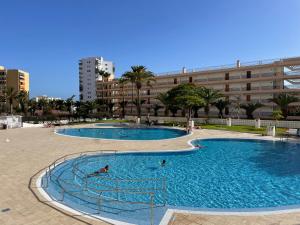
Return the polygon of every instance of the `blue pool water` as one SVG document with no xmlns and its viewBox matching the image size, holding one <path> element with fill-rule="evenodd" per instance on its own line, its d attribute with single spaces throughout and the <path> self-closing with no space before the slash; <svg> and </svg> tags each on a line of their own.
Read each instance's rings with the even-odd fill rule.
<svg viewBox="0 0 300 225">
<path fill-rule="evenodd" d="M 177 129 L 161 128 L 68 128 L 66 129 L 61 129 L 57 130 L 57 133 L 60 134 L 74 136 L 83 137 L 108 139 L 131 140 L 155 140 L 175 138 L 186 135 L 185 131 Z"/>
<path fill-rule="evenodd" d="M 55 168 L 53 174 L 72 183 L 56 182 L 52 181 L 46 190 L 50 195 L 59 198 L 58 190 L 62 188 L 79 191 L 85 184 L 84 180 L 78 178 L 84 174 L 89 174 L 106 165 L 110 166 L 109 174 L 88 178 L 87 186 L 91 195 L 96 195 L 100 192 L 108 199 L 117 199 L 127 202 L 149 202 L 149 196 L 135 193 L 117 193 L 105 192 L 116 187 L 116 179 L 120 190 L 130 189 L 145 191 L 146 188 L 151 189 L 155 188 L 154 203 L 159 206 L 163 204 L 165 200 L 168 207 L 173 208 L 183 207 L 194 208 L 213 208 L 224 209 L 259 208 L 300 205 L 300 144 L 254 140 L 226 139 L 207 139 L 193 141 L 194 145 L 205 146 L 194 151 L 159 153 L 133 153 L 86 156 L 68 161 Z M 76 207 L 92 213 L 95 207 L 88 207 L 96 204 L 91 197 L 86 197 L 80 192 L 77 197 L 69 196 L 65 201 L 71 205 L 78 204 Z M 117 206 L 112 203 L 106 203 L 107 211 L 113 215 L 117 214 L 118 207 L 133 207 L 131 206 Z M 125 180 L 140 179 L 147 179 L 157 177 L 157 181 L 148 180 L 131 182 Z M 166 192 L 164 191 L 162 179 L 166 177 Z M 77 199 L 86 199 L 86 205 L 79 203 Z M 161 168 L 160 163 L 164 158 L 167 164 Z M 137 218 L 137 215 L 131 217 Z"/>
</svg>

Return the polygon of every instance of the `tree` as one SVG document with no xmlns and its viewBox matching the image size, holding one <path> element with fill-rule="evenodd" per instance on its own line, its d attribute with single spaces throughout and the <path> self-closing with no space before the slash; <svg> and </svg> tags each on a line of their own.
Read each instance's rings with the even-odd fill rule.
<svg viewBox="0 0 300 225">
<path fill-rule="evenodd" d="M 223 110 L 227 107 L 229 106 L 230 102 L 228 100 L 220 99 L 213 103 L 213 105 L 218 109 L 219 113 L 219 118 L 223 118 Z"/>
<path fill-rule="evenodd" d="M 154 116 L 157 117 L 158 115 L 159 108 L 160 109 L 164 107 L 158 104 L 153 104 L 152 107 L 154 111 Z"/>
<path fill-rule="evenodd" d="M 86 101 L 83 105 L 84 111 L 88 114 L 92 114 L 93 112 L 97 107 L 96 102 L 94 101 Z"/>
<path fill-rule="evenodd" d="M 175 117 L 177 113 L 177 112 L 180 108 L 178 106 L 172 105 L 173 106 L 169 106 L 169 109 L 172 115 L 172 117 Z"/>
<path fill-rule="evenodd" d="M 202 105 L 200 106 L 194 106 L 192 109 L 192 110 L 194 113 L 193 117 L 196 118 L 200 117 L 199 116 L 198 112 L 200 108 L 204 107 Z"/>
<path fill-rule="evenodd" d="M 125 85 L 127 82 L 128 81 L 124 78 L 122 77 L 120 78 L 118 84 L 119 82 L 120 92 L 121 97 L 122 95 L 122 100 L 123 101 L 119 102 L 119 106 L 121 107 L 121 116 L 124 120 L 126 111 L 125 109 L 128 103 L 128 101 L 125 101 L 125 96 L 124 89 Z"/>
<path fill-rule="evenodd" d="M 274 110 L 272 113 L 273 120 L 274 119 L 277 121 L 283 118 L 284 118 L 282 114 L 282 111 L 280 110 Z"/>
<path fill-rule="evenodd" d="M 110 101 L 110 102 L 107 103 L 108 110 L 110 117 L 113 117 L 113 108 L 115 104 L 116 103 L 114 103 Z"/>
<path fill-rule="evenodd" d="M 26 114 L 27 110 L 28 103 L 29 99 L 29 96 L 27 91 L 20 91 L 16 96 L 15 98 L 19 104 L 20 110 L 22 113 Z"/>
<path fill-rule="evenodd" d="M 28 103 L 28 111 L 30 112 L 31 116 L 34 116 L 36 111 L 38 108 L 38 104 L 35 99 L 30 99 Z"/>
<path fill-rule="evenodd" d="M 156 98 L 158 100 L 164 105 L 165 110 L 164 114 L 166 115 L 164 116 L 168 116 L 170 107 L 171 107 L 168 100 L 168 93 L 159 93 Z M 176 110 L 175 115 L 177 111 L 178 110 Z"/>
<path fill-rule="evenodd" d="M 14 89 L 13 87 L 10 87 L 6 89 L 5 93 L 5 97 L 8 102 L 10 109 L 10 114 L 14 113 L 13 112 L 13 103 L 16 98 L 17 94 L 17 93 Z"/>
<path fill-rule="evenodd" d="M 123 74 L 122 77 L 123 78 L 129 81 L 133 84 L 135 84 L 136 90 L 137 92 L 136 101 L 137 115 L 140 119 L 141 115 L 141 106 L 140 91 L 144 83 L 145 84 L 151 87 L 151 82 L 155 81 L 154 76 L 154 74 L 150 71 L 148 71 L 146 67 L 142 66 L 133 66 L 131 67 L 132 71 L 129 71 Z"/>
<path fill-rule="evenodd" d="M 72 113 L 73 115 L 73 108 L 75 95 L 72 95 L 72 96 L 66 99 L 65 103 L 67 110 L 71 116 Z"/>
<path fill-rule="evenodd" d="M 236 96 L 234 100 L 232 102 L 236 113 L 238 120 L 240 117 L 241 102 L 241 95 L 237 95 L 239 96 Z"/>
<path fill-rule="evenodd" d="M 168 94 L 168 100 L 169 104 L 182 109 L 182 110 L 186 112 L 187 124 L 187 128 L 192 115 L 192 109 L 195 107 L 203 106 L 205 102 L 204 101 L 201 97 L 200 94 L 199 88 L 198 88 L 193 84 L 182 84 L 173 88 L 167 92 Z"/>
<path fill-rule="evenodd" d="M 288 115 L 289 110 L 289 106 L 291 103 L 298 102 L 299 100 L 299 98 L 291 94 L 284 93 L 280 93 L 278 96 L 272 99 L 270 99 L 270 101 L 276 104 L 280 109 L 284 118 L 286 119 Z"/>
<path fill-rule="evenodd" d="M 192 116 L 192 109 L 195 107 L 203 105 L 204 103 L 203 98 L 202 100 L 199 96 L 187 95 L 182 95 L 184 96 L 179 96 L 175 98 L 176 104 L 182 107 L 182 109 L 186 111 L 187 112 L 186 117 L 187 115 L 187 121 L 190 121 Z"/>
<path fill-rule="evenodd" d="M 104 84 L 106 79 L 110 76 L 111 76 L 111 74 L 103 70 L 97 69 L 96 68 L 96 72 L 100 77 L 101 75 L 102 81 L 102 99 L 104 99 Z"/>
<path fill-rule="evenodd" d="M 40 98 L 42 99 L 39 99 L 37 103 L 38 109 L 40 109 L 41 110 L 43 114 L 48 114 L 50 112 L 51 108 L 51 107 L 48 100 L 44 99 L 45 98 Z"/>
<path fill-rule="evenodd" d="M 263 104 L 262 104 L 258 102 L 255 103 L 241 104 L 241 108 L 245 110 L 246 111 L 247 119 L 253 119 L 253 115 L 254 111 L 258 109 L 259 108 L 263 107 Z"/>
<path fill-rule="evenodd" d="M 106 111 L 107 106 L 107 102 L 101 98 L 101 99 L 98 98 L 94 100 L 95 105 L 95 109 L 96 109 L 98 110 L 96 111 L 101 113 L 101 111 L 103 111 L 105 112 L 102 112 L 102 115 L 104 115 Z"/>
<path fill-rule="evenodd" d="M 204 111 L 206 115 L 207 118 L 209 118 L 210 106 L 215 103 L 218 99 L 222 97 L 222 95 L 219 91 L 212 89 L 204 87 L 201 87 L 199 90 L 200 97 L 203 99 L 204 105 Z"/>
<path fill-rule="evenodd" d="M 119 103 L 119 104 L 121 108 L 121 116 L 124 120 L 125 116 L 125 111 L 126 113 L 125 109 L 128 103 L 129 102 L 124 100 Z"/>
</svg>

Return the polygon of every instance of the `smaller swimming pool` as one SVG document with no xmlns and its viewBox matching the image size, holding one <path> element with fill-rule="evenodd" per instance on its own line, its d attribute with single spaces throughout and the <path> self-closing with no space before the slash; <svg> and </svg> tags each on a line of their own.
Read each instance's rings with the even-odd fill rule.
<svg viewBox="0 0 300 225">
<path fill-rule="evenodd" d="M 79 137 L 83 137 L 101 139 L 107 139 L 128 140 L 158 140 L 174 138 L 180 137 L 186 135 L 186 132 L 183 130 L 167 128 L 68 128 L 66 129 L 59 129 L 55 132 L 62 135 L 65 135 Z"/>
</svg>

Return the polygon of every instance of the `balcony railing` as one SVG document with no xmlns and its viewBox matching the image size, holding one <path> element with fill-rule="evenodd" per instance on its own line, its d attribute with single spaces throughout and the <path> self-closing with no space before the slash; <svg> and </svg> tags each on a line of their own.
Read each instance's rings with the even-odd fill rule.
<svg viewBox="0 0 300 225">
<path fill-rule="evenodd" d="M 187 73 L 200 72 L 216 70 L 229 69 L 237 68 L 237 64 L 233 63 L 235 64 L 231 64 L 216 66 L 205 67 L 192 69 L 186 69 L 184 73 L 183 72 L 182 70 L 178 70 L 174 71 L 159 73 L 155 74 L 158 76 L 166 76 L 170 75 L 170 76 L 178 74 L 183 74 Z M 255 66 L 271 64 L 278 62 L 279 64 L 283 62 L 295 60 L 300 60 L 300 57 L 295 57 L 293 58 L 287 58 L 271 59 L 254 61 L 246 62 L 240 62 L 239 68 L 240 67 L 244 67 Z"/>
</svg>

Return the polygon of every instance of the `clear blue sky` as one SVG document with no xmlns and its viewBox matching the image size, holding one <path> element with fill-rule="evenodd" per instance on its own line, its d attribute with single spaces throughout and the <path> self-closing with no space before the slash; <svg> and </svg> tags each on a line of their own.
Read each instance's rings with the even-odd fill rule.
<svg viewBox="0 0 300 225">
<path fill-rule="evenodd" d="M 106 59 L 114 61 L 118 77 L 132 65 L 144 65 L 154 72 L 161 72 L 177 70 L 184 66 L 191 68 L 234 63 L 236 59 L 244 61 L 294 56 L 300 56 L 300 0 L 294 0 L 232 0 L 220 1 L 208 0 L 204 1 L 196 0 L 46 0 L 1 0 L 0 27 L 1 31 L 0 40 L 0 64 L 8 68 L 20 68 L 30 72 L 31 96 L 44 94 L 65 98 L 74 94 L 78 95 L 78 60 L 83 57 L 92 56 L 102 56 Z"/>
</svg>

